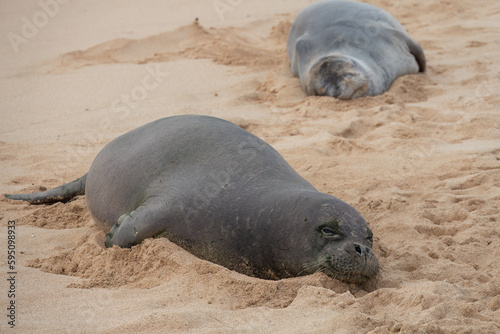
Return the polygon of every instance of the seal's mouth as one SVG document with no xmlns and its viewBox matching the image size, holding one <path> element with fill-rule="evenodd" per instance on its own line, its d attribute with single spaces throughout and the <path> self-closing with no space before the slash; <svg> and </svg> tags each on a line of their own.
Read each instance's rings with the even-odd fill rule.
<svg viewBox="0 0 500 334">
<path fill-rule="evenodd" d="M 340 257 L 329 255 L 328 254 L 322 262 L 322 268 L 325 273 L 332 278 L 351 283 L 360 283 L 376 276 L 379 270 L 379 264 L 374 254 L 370 252 L 359 258 L 351 258 L 346 254 Z"/>
<path fill-rule="evenodd" d="M 373 277 L 374 276 L 369 276 L 362 273 L 353 273 L 341 274 L 327 267 L 325 267 L 326 274 L 331 277 L 338 280 L 349 283 L 360 283 L 364 282 Z"/>
</svg>

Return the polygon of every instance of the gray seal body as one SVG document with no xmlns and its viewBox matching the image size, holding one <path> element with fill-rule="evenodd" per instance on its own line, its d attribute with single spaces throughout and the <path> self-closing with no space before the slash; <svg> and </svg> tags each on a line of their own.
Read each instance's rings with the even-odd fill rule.
<svg viewBox="0 0 500 334">
<path fill-rule="evenodd" d="M 94 160 L 86 177 L 85 191 L 88 207 L 94 219 L 106 233 L 105 246 L 131 247 L 150 237 L 164 236 L 201 258 L 220 264 L 230 269 L 261 278 L 276 279 L 312 273 L 319 270 L 341 280 L 359 282 L 376 275 L 380 267 L 372 250 L 372 233 L 362 216 L 348 204 L 330 195 L 319 192 L 308 182 L 295 172 L 277 151 L 260 139 L 232 123 L 212 117 L 183 115 L 161 119 L 140 127 L 117 138 L 104 147 Z M 26 195 L 10 195 L 14 199 L 26 199 Z"/>
<path fill-rule="evenodd" d="M 401 24 L 387 12 L 375 6 L 358 2 L 343 0 L 326 0 L 309 5 L 297 15 L 288 37 L 287 50 L 293 74 L 300 78 L 301 84 L 307 95 L 325 95 L 343 99 L 352 99 L 365 96 L 373 96 L 381 94 L 387 90 L 395 79 L 403 75 L 426 71 L 426 63 L 423 51 L 419 44 L 411 38 Z"/>
</svg>

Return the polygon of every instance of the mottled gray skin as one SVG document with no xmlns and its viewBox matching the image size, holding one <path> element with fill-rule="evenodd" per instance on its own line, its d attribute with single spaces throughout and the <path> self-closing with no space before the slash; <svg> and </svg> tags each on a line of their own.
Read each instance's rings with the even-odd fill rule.
<svg viewBox="0 0 500 334">
<path fill-rule="evenodd" d="M 150 237 L 165 236 L 199 257 L 240 272 L 262 278 L 275 279 L 308 274 L 321 270 L 337 279 L 353 282 L 360 282 L 376 275 L 379 268 L 378 261 L 372 251 L 372 233 L 362 216 L 348 204 L 330 195 L 321 193 L 295 172 L 277 151 L 257 137 L 227 121 L 205 116 L 176 116 L 158 120 L 131 131 L 110 142 L 97 156 L 87 174 L 85 191 L 88 207 L 94 219 L 106 233 L 106 246 L 130 247 Z"/>
<path fill-rule="evenodd" d="M 380 95 L 388 89 L 394 80 L 400 76 L 425 71 L 426 63 L 423 51 L 419 44 L 411 38 L 401 24 L 387 12 L 372 5 L 358 2 L 341 0 L 327 0 L 315 3 L 302 10 L 295 19 L 288 38 L 287 49 L 293 74 L 299 77 L 303 88 L 307 95 L 325 95 L 342 99 L 352 99 L 360 97 Z"/>
</svg>

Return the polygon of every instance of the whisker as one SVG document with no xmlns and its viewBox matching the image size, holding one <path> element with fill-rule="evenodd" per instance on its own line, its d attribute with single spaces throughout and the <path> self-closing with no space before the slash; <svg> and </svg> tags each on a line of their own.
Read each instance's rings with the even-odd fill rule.
<svg viewBox="0 0 500 334">
<path fill-rule="evenodd" d="M 314 273 L 315 273 L 323 269 L 325 269 L 324 268 L 323 264 L 327 262 L 327 259 L 321 259 L 313 262 L 307 263 L 306 263 L 303 268 L 297 275 L 298 276 L 299 276 L 306 271 L 308 271 L 315 268 Z"/>
</svg>

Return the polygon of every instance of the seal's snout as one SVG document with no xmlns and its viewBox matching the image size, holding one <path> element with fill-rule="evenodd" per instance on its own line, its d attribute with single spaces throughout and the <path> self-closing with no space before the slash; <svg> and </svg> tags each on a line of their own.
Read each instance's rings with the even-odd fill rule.
<svg viewBox="0 0 500 334">
<path fill-rule="evenodd" d="M 369 247 L 356 243 L 349 243 L 344 246 L 344 251 L 354 258 L 359 258 L 359 257 L 363 258 L 367 258 L 375 255 L 372 252 Z"/>
<path fill-rule="evenodd" d="M 335 247 L 336 251 L 331 250 L 329 262 L 330 266 L 329 270 L 332 276 L 343 281 L 350 282 L 363 282 L 377 275 L 380 269 L 378 260 L 370 247 L 356 242 L 346 242 L 339 248 Z"/>
<path fill-rule="evenodd" d="M 355 253 L 361 256 L 366 256 L 370 254 L 371 252 L 369 248 L 368 247 L 364 247 L 358 244 L 354 244 L 354 247 Z"/>
<path fill-rule="evenodd" d="M 340 99 L 348 100 L 368 95 L 369 89 L 369 82 L 360 65 L 355 60 L 342 57 L 330 56 L 322 58 L 312 66 L 309 75 L 309 81 L 306 88 L 307 95 L 331 96 Z"/>
</svg>

